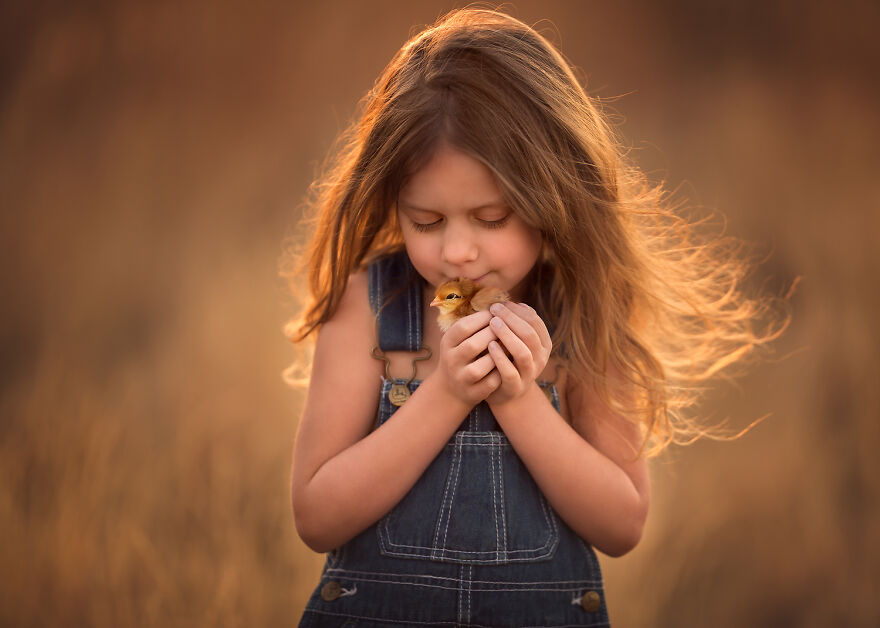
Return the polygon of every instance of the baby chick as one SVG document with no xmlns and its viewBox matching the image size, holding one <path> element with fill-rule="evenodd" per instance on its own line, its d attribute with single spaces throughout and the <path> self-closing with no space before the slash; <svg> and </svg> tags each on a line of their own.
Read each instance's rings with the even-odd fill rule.
<svg viewBox="0 0 880 628">
<path fill-rule="evenodd" d="M 510 301 L 509 295 L 503 290 L 493 287 L 483 287 L 463 277 L 442 284 L 437 288 L 434 299 L 429 305 L 438 307 L 439 311 L 437 320 L 441 330 L 445 332 L 458 320 L 463 317 L 479 311 L 487 310 L 492 303 Z"/>
</svg>

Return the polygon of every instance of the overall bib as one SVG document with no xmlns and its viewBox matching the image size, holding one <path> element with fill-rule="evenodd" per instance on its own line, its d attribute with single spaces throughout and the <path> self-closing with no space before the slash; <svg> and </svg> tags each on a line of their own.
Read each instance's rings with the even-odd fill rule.
<svg viewBox="0 0 880 628">
<path fill-rule="evenodd" d="M 385 517 L 328 555 L 321 580 L 307 604 L 300 627 L 353 626 L 372 628 L 414 626 L 520 627 L 609 626 L 599 563 L 593 550 L 556 515 L 498 425 L 487 404 L 483 402 L 473 408 L 458 429 L 410 491 Z M 417 351 L 421 348 L 424 280 L 416 273 L 404 251 L 373 262 L 369 268 L 370 302 L 378 318 L 379 346 L 383 350 Z M 388 420 L 397 408 L 387 398 L 392 385 L 407 381 L 383 379 L 376 427 Z M 553 384 L 540 383 L 559 412 L 559 395 Z M 409 391 L 415 391 L 420 381 L 409 382 Z"/>
</svg>

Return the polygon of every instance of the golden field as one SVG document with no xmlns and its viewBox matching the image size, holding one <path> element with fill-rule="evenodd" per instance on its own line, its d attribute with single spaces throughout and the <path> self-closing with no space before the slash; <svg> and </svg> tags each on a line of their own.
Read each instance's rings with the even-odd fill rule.
<svg viewBox="0 0 880 628">
<path fill-rule="evenodd" d="M 0 8 L 0 275 L 3 285 L 0 367 L 0 626 L 294 626 L 323 563 L 297 539 L 290 512 L 289 468 L 302 392 L 285 386 L 280 374 L 296 355 L 280 330 L 296 307 L 277 271 L 285 239 L 296 234 L 300 204 L 333 139 L 355 112 L 355 104 L 415 25 L 429 23 L 457 4 L 425 1 L 372 3 L 98 2 L 80 8 L 62 2 Z M 705 416 L 741 427 L 768 413 L 770 417 L 734 443 L 705 441 L 670 451 L 652 463 L 654 498 L 645 538 L 629 556 L 604 561 L 612 622 L 620 626 L 874 626 L 880 624 L 880 339 L 877 326 L 880 216 L 878 86 L 873 78 L 880 56 L 872 31 L 880 16 L 876 3 L 852 1 L 843 5 L 763 3 L 523 2 L 507 8 L 549 35 L 581 71 L 593 93 L 608 99 L 635 160 L 693 206 L 717 209 L 728 217 L 728 232 L 751 242 L 766 260 L 751 277 L 751 288 L 780 296 L 801 276 L 791 301 L 792 325 L 770 353 L 743 378 L 718 384 L 700 408 Z"/>
</svg>

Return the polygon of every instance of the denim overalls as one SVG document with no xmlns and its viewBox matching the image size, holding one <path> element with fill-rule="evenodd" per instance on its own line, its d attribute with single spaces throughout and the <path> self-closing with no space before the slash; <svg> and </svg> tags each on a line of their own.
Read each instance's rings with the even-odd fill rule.
<svg viewBox="0 0 880 628">
<path fill-rule="evenodd" d="M 599 564 L 593 549 L 575 534 L 553 511 L 498 425 L 485 401 L 474 407 L 448 443 L 409 492 L 385 517 L 328 555 L 320 583 L 308 602 L 300 627 L 349 626 L 370 627 L 437 626 L 548 627 L 609 625 Z M 421 346 L 423 307 L 423 283 L 403 251 L 373 262 L 369 268 L 370 302 L 378 317 L 380 349 L 418 351 Z M 392 385 L 407 381 L 383 379 L 376 427 L 389 420 L 396 408 L 387 398 Z M 558 412 L 559 397 L 554 385 L 541 383 Z M 407 386 L 413 392 L 420 384 L 416 379 Z"/>
</svg>

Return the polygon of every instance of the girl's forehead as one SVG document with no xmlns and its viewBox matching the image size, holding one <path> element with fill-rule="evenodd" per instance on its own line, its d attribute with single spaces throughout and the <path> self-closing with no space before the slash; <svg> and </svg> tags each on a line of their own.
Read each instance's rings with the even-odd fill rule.
<svg viewBox="0 0 880 628">
<path fill-rule="evenodd" d="M 485 204 L 503 202 L 503 194 L 492 171 L 483 163 L 469 154 L 446 144 L 441 144 L 423 166 L 411 174 L 404 183 L 399 194 L 400 202 L 416 208 L 433 209 L 429 204 L 448 203 L 459 206 L 463 204 L 475 207 Z"/>
</svg>

